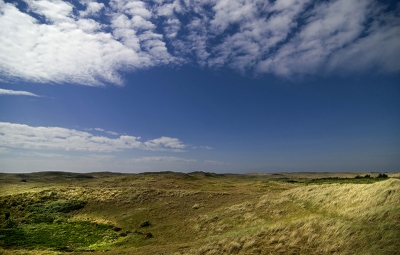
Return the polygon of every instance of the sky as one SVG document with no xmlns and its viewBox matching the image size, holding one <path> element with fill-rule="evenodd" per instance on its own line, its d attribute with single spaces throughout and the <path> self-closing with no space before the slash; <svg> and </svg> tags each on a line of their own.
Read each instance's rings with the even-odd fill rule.
<svg viewBox="0 0 400 255">
<path fill-rule="evenodd" d="M 14 173 L 48 171 L 91 172 L 105 171 L 131 173 L 159 171 L 235 173 L 312 172 L 400 172 L 400 4 L 396 1 L 352 0 L 100 0 L 0 0 L 0 172 Z"/>
</svg>

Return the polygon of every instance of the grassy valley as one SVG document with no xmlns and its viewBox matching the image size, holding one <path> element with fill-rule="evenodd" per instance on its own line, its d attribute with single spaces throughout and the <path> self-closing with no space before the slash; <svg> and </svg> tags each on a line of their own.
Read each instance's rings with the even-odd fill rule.
<svg viewBox="0 0 400 255">
<path fill-rule="evenodd" d="M 198 172 L 186 174 L 169 172 L 134 174 L 100 173 L 81 174 L 57 172 L 43 172 L 28 174 L 0 174 L 0 254 L 161 254 L 342 254 L 399 254 L 400 232 L 400 174 L 358 173 L 293 173 L 236 175 Z"/>
</svg>

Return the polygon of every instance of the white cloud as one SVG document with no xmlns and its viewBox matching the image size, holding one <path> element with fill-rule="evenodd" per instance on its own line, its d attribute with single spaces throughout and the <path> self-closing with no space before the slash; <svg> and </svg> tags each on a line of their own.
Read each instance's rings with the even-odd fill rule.
<svg viewBox="0 0 400 255">
<path fill-rule="evenodd" d="M 178 19 L 174 18 L 175 19 L 169 19 L 164 22 L 164 26 L 165 36 L 170 39 L 175 38 L 177 35 L 181 27 L 181 23 Z"/>
<path fill-rule="evenodd" d="M 329 71 L 333 71 L 337 70 L 351 72 L 357 72 L 369 70 L 376 70 L 379 72 L 398 72 L 400 69 L 400 49 L 399 45 L 400 35 L 400 20 L 399 15 L 400 9 L 399 7 L 397 16 L 379 13 L 366 31 L 369 35 L 357 40 L 356 42 L 338 50 L 330 59 L 328 63 Z"/>
<path fill-rule="evenodd" d="M 112 0 L 107 4 L 90 0 L 80 0 L 84 10 L 79 10 L 70 2 L 59 0 L 24 0 L 28 6 L 27 10 L 19 9 L 14 5 L 0 0 L 0 75 L 0 79 L 10 80 L 21 79 L 37 82 L 70 83 L 99 86 L 105 83 L 124 84 L 119 72 L 162 65 L 195 62 L 201 66 L 218 67 L 228 66 L 241 72 L 270 73 L 282 76 L 339 72 L 361 72 L 372 70 L 383 72 L 400 72 L 400 47 L 397 43 L 400 39 L 400 4 L 391 12 L 386 11 L 381 3 L 375 0 L 338 0 L 326 1 L 304 0 L 278 0 L 274 1 L 254 0 L 148 0 Z"/>
<path fill-rule="evenodd" d="M 175 162 L 192 163 L 198 161 L 194 159 L 189 159 L 178 157 L 159 156 L 152 156 L 150 157 L 144 157 L 132 159 L 131 161 L 137 163 L 147 163 L 166 162 Z"/>
<path fill-rule="evenodd" d="M 305 19 L 305 24 L 300 30 L 289 42 L 284 45 L 271 57 L 260 62 L 258 66 L 260 71 L 264 71 L 271 72 L 282 75 L 290 75 L 294 73 L 316 73 L 324 70 L 324 66 L 327 62 L 332 54 L 334 55 L 336 51 L 350 44 L 360 36 L 364 29 L 364 23 L 366 22 L 367 14 L 371 5 L 371 1 L 354 1 L 336 0 L 338 1 L 321 2 L 311 11 L 307 12 L 308 18 Z"/>
<path fill-rule="evenodd" d="M 92 2 L 89 2 L 85 3 L 81 3 L 87 6 L 86 10 L 84 11 L 79 11 L 80 16 L 82 17 L 93 16 L 97 16 L 102 9 L 104 8 L 104 4 L 102 3 Z"/>
<path fill-rule="evenodd" d="M 146 142 L 144 142 L 145 147 L 150 149 L 152 148 L 167 147 L 168 147 L 175 150 L 176 151 L 181 151 L 186 147 L 180 140 L 176 138 L 164 137 L 163 135 L 163 137 L 156 139 L 150 140 Z"/>
<path fill-rule="evenodd" d="M 186 147 L 178 138 L 163 137 L 145 142 L 141 142 L 139 137 L 130 136 L 126 135 L 122 135 L 117 138 L 110 138 L 102 136 L 95 136 L 87 132 L 78 131 L 73 129 L 69 129 L 57 127 L 33 127 L 26 125 L 0 122 L 0 144 L 5 147 L 32 149 L 76 151 L 109 152 L 131 149 L 137 149 L 157 151 L 182 151 Z"/>
<path fill-rule="evenodd" d="M 59 159 L 67 159 L 71 160 L 72 158 L 68 155 L 56 153 L 43 152 L 31 151 L 30 152 L 14 153 L 13 152 L 14 157 L 15 155 L 20 156 L 26 158 L 30 157 L 33 158 L 40 159 L 38 158 Z"/>
<path fill-rule="evenodd" d="M 271 49 L 275 47 L 286 39 L 297 25 L 297 19 L 300 14 L 305 8 L 309 4 L 310 0 L 294 1 L 278 1 L 271 3 L 267 3 L 260 1 L 249 1 L 245 2 L 243 8 L 239 8 L 235 10 L 236 14 L 229 18 L 231 25 L 235 25 L 239 27 L 234 34 L 228 36 L 221 44 L 214 48 L 214 52 L 217 57 L 209 61 L 210 65 L 223 65 L 227 64 L 234 68 L 243 72 L 247 69 L 252 68 L 268 54 L 271 53 Z M 226 13 L 226 9 L 218 9 L 216 17 L 212 22 L 217 24 L 221 27 L 221 19 L 217 19 L 219 12 L 224 16 L 230 16 L 230 12 Z M 270 18 L 264 18 L 262 14 L 264 11 Z M 222 23 L 224 30 L 227 26 L 227 24 Z"/>
<path fill-rule="evenodd" d="M 33 93 L 25 91 L 18 91 L 2 89 L 0 87 L 0 95 L 19 95 L 30 96 L 39 97 L 39 96 Z"/>
<path fill-rule="evenodd" d="M 400 57 L 400 46 L 396 42 L 400 40 L 400 18 L 398 14 L 400 5 L 397 6 L 397 12 L 383 12 L 382 5 L 372 0 L 358 1 L 339 0 L 324 2 L 319 2 L 308 0 L 278 0 L 273 2 L 238 0 L 231 1 L 217 1 L 212 7 L 214 12 L 209 19 L 205 18 L 196 22 L 206 31 L 198 34 L 188 41 L 217 42 L 206 44 L 200 48 L 204 51 L 192 50 L 202 65 L 205 61 L 209 66 L 229 66 L 241 72 L 249 70 L 259 73 L 272 73 L 277 75 L 288 76 L 299 74 L 329 73 L 345 69 L 353 72 L 371 70 L 378 70 L 382 72 L 400 72 L 400 65 L 397 61 Z"/>
<path fill-rule="evenodd" d="M 112 131 L 107 131 L 101 128 L 95 128 L 92 130 L 94 130 L 107 133 L 108 134 L 117 136 L 118 134 L 119 136 L 119 133 Z"/>
<path fill-rule="evenodd" d="M 29 6 L 30 10 L 38 14 L 44 16 L 47 21 L 52 22 L 58 23 L 59 22 L 71 22 L 72 17 L 72 13 L 73 7 L 70 3 L 59 0 L 47 1 L 41 1 L 27 0 L 26 2 Z"/>
<path fill-rule="evenodd" d="M 114 36 L 123 42 L 128 47 L 139 53 L 139 57 L 147 64 L 142 67 L 157 65 L 162 64 L 166 64 L 173 61 L 173 57 L 167 52 L 166 44 L 163 40 L 163 35 L 155 33 L 156 25 L 152 23 L 153 13 L 148 8 L 144 2 L 140 1 L 112 0 L 110 3 L 114 13 L 112 14 L 111 27 L 114 31 Z"/>
<path fill-rule="evenodd" d="M 41 1 L 27 0 L 29 10 L 42 16 L 48 22 L 44 23 L 17 8 L 13 5 L 0 0 L 0 23 L 2 28 L 0 32 L 0 74 L 10 79 L 16 78 L 38 82 L 48 82 L 59 83 L 66 82 L 97 86 L 101 85 L 105 82 L 117 84 L 124 84 L 118 72 L 122 70 L 133 70 L 137 68 L 145 68 L 160 64 L 165 64 L 171 61 L 172 57 L 166 50 L 165 43 L 160 40 L 162 36 L 153 32 L 155 26 L 146 19 L 152 14 L 144 8 L 136 9 L 128 2 L 120 7 L 116 0 L 109 4 L 114 8 L 108 15 L 112 17 L 112 33 L 105 31 L 109 24 L 101 24 L 99 20 L 79 17 L 74 14 L 74 6 L 67 2 L 46 0 Z M 128 19 L 124 28 L 119 21 L 119 17 L 133 14 L 136 15 Z M 93 3 L 88 3 L 87 12 L 82 15 L 86 16 L 102 6 L 93 7 Z M 136 40 L 138 44 L 131 44 Z"/>
<path fill-rule="evenodd" d="M 165 1 L 157 1 L 157 0 L 153 2 L 156 2 L 157 4 L 155 10 L 156 15 L 161 16 L 169 17 L 174 16 L 174 12 L 176 12 L 178 13 L 182 11 L 182 7 L 180 2 L 179 0 Z"/>
</svg>

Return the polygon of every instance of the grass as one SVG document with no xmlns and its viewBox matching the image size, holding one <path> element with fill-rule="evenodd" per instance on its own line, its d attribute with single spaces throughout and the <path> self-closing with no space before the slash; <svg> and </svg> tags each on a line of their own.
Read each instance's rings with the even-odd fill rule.
<svg viewBox="0 0 400 255">
<path fill-rule="evenodd" d="M 118 234 L 111 229 L 114 227 L 107 225 L 101 225 L 88 222 L 62 222 L 64 223 L 46 224 L 46 223 L 22 225 L 14 228 L 0 230 L 1 241 L 4 248 L 22 248 L 31 250 L 32 249 L 49 249 L 69 251 L 90 249 L 94 245 L 98 245 L 112 242 L 118 238 Z"/>
<path fill-rule="evenodd" d="M 4 219 L 0 221 L 2 228 L 0 228 L 0 246 L 7 249 L 18 249 L 39 250 L 48 249 L 64 251 L 89 250 L 100 250 L 118 239 L 119 236 L 112 225 L 88 221 L 70 221 L 72 215 L 85 207 L 86 202 L 73 199 L 69 200 L 63 199 L 58 199 L 56 192 L 51 191 L 49 192 L 41 192 L 30 197 L 28 194 L 13 196 L 7 196 L 1 200 L 1 210 L 4 214 Z"/>
<path fill-rule="evenodd" d="M 49 173 L 18 176 L 14 175 L 0 176 L 0 254 L 77 254 L 204 254 L 399 254 L 397 246 L 400 241 L 400 182 L 398 174 L 389 174 L 388 178 L 377 178 L 379 173 L 295 173 L 234 175 L 230 174 L 221 175 L 199 172 L 188 174 L 167 172 L 131 175 L 127 174 L 93 173 L 83 177 L 72 173 Z M 6 225 L 9 220 L 15 224 Z M 19 182 L 22 177 L 27 182 Z"/>
</svg>

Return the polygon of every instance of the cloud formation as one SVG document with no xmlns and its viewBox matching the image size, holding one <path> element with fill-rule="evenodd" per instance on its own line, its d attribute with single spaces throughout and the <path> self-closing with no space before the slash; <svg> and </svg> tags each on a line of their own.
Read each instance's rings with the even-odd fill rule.
<svg viewBox="0 0 400 255">
<path fill-rule="evenodd" d="M 175 162 L 192 163 L 198 161 L 194 159 L 188 159 L 179 157 L 161 156 L 151 156 L 149 157 L 144 157 L 132 159 L 131 161 L 135 163 L 149 163 L 168 162 Z"/>
<path fill-rule="evenodd" d="M 223 166 L 224 165 L 230 165 L 231 163 L 226 162 L 222 161 L 212 160 L 204 160 L 204 162 L 202 163 L 209 165 Z"/>
<path fill-rule="evenodd" d="M 201 0 L 184 1 L 176 0 L 111 0 L 107 3 L 85 0 L 74 2 L 58 0 L 23 0 L 27 6 L 0 1 L 0 76 L 4 79 L 19 79 L 37 82 L 70 83 L 98 86 L 108 83 L 120 85 L 124 83 L 121 72 L 172 64 L 178 65 L 192 62 L 213 68 L 227 66 L 238 71 L 262 74 L 268 73 L 280 76 L 340 72 L 357 72 L 374 71 L 387 73 L 400 71 L 400 45 L 400 4 L 391 9 L 376 0 L 358 0 L 354 1 L 340 0 L 325 1 L 305 0 Z"/>
<path fill-rule="evenodd" d="M 119 134 L 119 133 L 112 131 L 108 131 L 101 128 L 94 128 L 93 130 L 99 131 L 100 132 L 104 132 L 108 134 L 118 136 Z M 93 129 L 88 129 L 91 130 Z"/>
<path fill-rule="evenodd" d="M 110 138 L 102 136 L 95 136 L 87 132 L 78 131 L 73 129 L 69 129 L 57 127 L 33 127 L 28 125 L 0 122 L 0 144 L 4 147 L 8 147 L 28 149 L 49 150 L 79 151 L 94 152 L 109 152 L 120 151 L 128 149 L 138 149 L 154 151 L 165 151 L 182 152 L 186 146 L 178 138 L 163 137 L 143 142 L 140 141 L 140 137 L 136 137 L 127 135 L 122 135 L 117 138 Z"/>
<path fill-rule="evenodd" d="M 24 1 L 29 7 L 25 10 L 18 9 L 15 5 L 0 0 L 0 49 L 2 53 L 0 59 L 0 74 L 6 77 L 41 82 L 61 83 L 66 82 L 97 86 L 101 85 L 105 82 L 121 85 L 123 82 L 118 72 L 125 70 L 133 70 L 137 68 L 145 68 L 160 64 L 165 64 L 171 61 L 172 57 L 167 51 L 161 35 L 154 32 L 156 27 L 149 20 L 152 16 L 144 7 L 135 13 L 136 6 L 128 2 L 116 1 L 110 1 L 110 7 L 106 11 L 101 3 L 87 2 L 82 5 L 86 7 L 84 11 L 76 12 L 77 7 L 68 2 L 57 0 L 46 0 L 42 1 L 30 0 Z M 111 24 L 101 23 L 105 20 L 95 16 L 105 15 L 111 20 Z"/>
<path fill-rule="evenodd" d="M 39 96 L 33 93 L 25 91 L 18 91 L 2 89 L 0 87 L 0 95 L 17 95 L 30 96 L 39 97 Z"/>
</svg>

